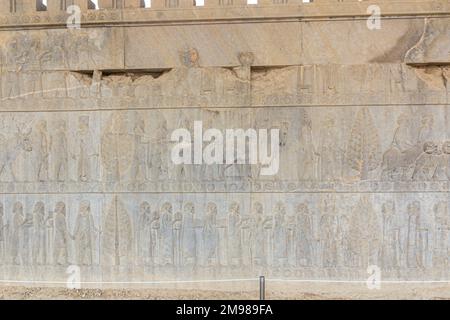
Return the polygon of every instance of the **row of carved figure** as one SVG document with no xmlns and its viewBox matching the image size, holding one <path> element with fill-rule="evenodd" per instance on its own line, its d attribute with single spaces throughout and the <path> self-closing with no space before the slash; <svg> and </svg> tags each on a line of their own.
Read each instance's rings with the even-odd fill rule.
<svg viewBox="0 0 450 320">
<path fill-rule="evenodd" d="M 103 125 L 96 116 L 80 115 L 73 127 L 64 117 L 52 120 L 36 119 L 29 126 L 22 125 L 15 117 L 2 119 L 3 124 L 10 127 L 0 137 L 0 180 L 8 181 L 61 182 L 169 181 L 222 181 L 226 179 L 258 179 L 258 173 L 254 166 L 237 164 L 231 165 L 174 165 L 170 160 L 171 148 L 169 120 L 159 112 L 134 113 L 126 112 L 114 112 Z M 280 128 L 280 171 L 276 178 L 294 180 L 297 173 L 297 181 L 327 181 L 388 180 L 425 181 L 450 179 L 450 141 L 435 142 L 434 117 L 430 114 L 419 116 L 405 112 L 399 116 L 391 145 L 383 155 L 378 129 L 368 108 L 361 108 L 357 113 L 352 125 L 349 140 L 344 146 L 339 145 L 342 132 L 334 117 L 326 115 L 320 130 L 315 129 L 309 111 L 302 108 L 298 114 L 298 121 L 279 119 L 274 120 L 262 119 L 260 123 L 253 119 L 255 128 Z M 220 112 L 204 120 L 209 124 L 227 128 L 224 123 L 241 123 L 245 119 L 251 119 L 252 114 Z M 173 120 L 180 127 L 191 129 L 193 124 L 183 112 L 179 112 Z M 30 161 L 28 165 L 15 168 L 21 160 Z M 21 171 L 22 177 L 18 178 L 14 171 Z M 347 176 L 358 178 L 347 180 Z"/>
<path fill-rule="evenodd" d="M 47 213 L 44 202 L 37 202 L 31 211 L 25 212 L 22 202 L 14 203 L 9 221 L 5 224 L 3 214 L 3 205 L 0 206 L 0 256 L 3 264 L 22 265 L 65 265 L 72 263 L 89 266 L 98 264 L 118 266 L 131 265 L 187 267 L 191 266 L 214 267 L 224 266 L 285 267 L 299 268 L 316 266 L 326 268 L 340 267 L 359 268 L 373 263 L 387 269 L 408 268 L 448 267 L 450 253 L 450 220 L 446 201 L 437 202 L 433 208 L 433 224 L 425 224 L 420 201 L 407 203 L 404 217 L 400 219 L 394 201 L 388 201 L 383 204 L 380 212 L 375 212 L 368 197 L 362 196 L 350 213 L 337 213 L 333 203 L 324 201 L 318 214 L 312 213 L 307 203 L 297 203 L 294 214 L 287 214 L 286 205 L 282 202 L 276 203 L 271 214 L 266 213 L 262 203 L 254 201 L 250 214 L 241 214 L 241 204 L 232 201 L 226 214 L 220 214 L 216 203 L 210 202 L 202 207 L 202 217 L 193 202 L 183 203 L 181 212 L 174 212 L 172 203 L 166 202 L 159 208 L 152 208 L 148 202 L 141 202 L 134 223 L 120 199 L 115 198 L 103 216 L 102 229 L 97 226 L 88 201 L 82 201 L 73 226 L 69 228 L 65 202 L 58 202 L 53 210 Z"/>
</svg>

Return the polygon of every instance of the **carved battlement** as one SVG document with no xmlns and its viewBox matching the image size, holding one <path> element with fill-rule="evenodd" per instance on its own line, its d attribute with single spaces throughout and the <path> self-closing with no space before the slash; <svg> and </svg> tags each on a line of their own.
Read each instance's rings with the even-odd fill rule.
<svg viewBox="0 0 450 320">
<path fill-rule="evenodd" d="M 384 0 L 372 2 L 364 0 L 308 0 L 272 0 L 109 0 L 5 0 L 0 2 L 0 27 L 14 26 L 18 27 L 38 25 L 65 25 L 70 14 L 66 12 L 67 8 L 72 5 L 79 6 L 81 15 L 81 22 L 88 25 L 109 24 L 151 23 L 165 21 L 169 22 L 184 21 L 235 20 L 283 18 L 289 19 L 296 18 L 306 19 L 310 18 L 355 17 L 369 16 L 368 5 L 376 4 L 380 7 L 382 16 L 423 15 L 447 15 L 450 11 L 450 0 L 402 0 L 390 1 Z"/>
</svg>

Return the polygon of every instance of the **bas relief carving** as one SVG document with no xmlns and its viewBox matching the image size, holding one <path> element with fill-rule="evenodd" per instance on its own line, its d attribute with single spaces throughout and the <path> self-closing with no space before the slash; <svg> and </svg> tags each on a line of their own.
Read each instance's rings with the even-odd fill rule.
<svg viewBox="0 0 450 320">
<path fill-rule="evenodd" d="M 257 275 L 260 271 L 292 277 L 308 275 L 332 275 L 356 277 L 364 272 L 368 265 L 378 264 L 388 277 L 396 277 L 402 271 L 404 277 L 418 274 L 448 276 L 447 268 L 450 254 L 448 196 L 437 193 L 401 194 L 342 194 L 254 195 L 251 200 L 247 195 L 235 194 L 232 199 L 218 195 L 214 201 L 194 194 L 185 193 L 169 195 L 143 194 L 112 196 L 68 196 L 62 201 L 59 195 L 51 196 L 49 200 L 37 195 L 28 197 L 26 201 L 19 201 L 11 195 L 1 202 L 3 227 L 2 232 L 2 266 L 15 269 L 32 268 L 41 273 L 48 271 L 63 272 L 68 264 L 76 264 L 93 272 L 112 269 L 127 270 L 125 274 L 147 270 L 149 277 L 158 276 L 170 277 L 171 272 L 194 276 L 205 274 L 213 276 L 230 276 L 238 272 L 248 275 Z"/>
<path fill-rule="evenodd" d="M 12 279 L 31 272 L 46 279 L 65 277 L 65 268 L 74 263 L 94 279 L 129 279 L 219 278 L 266 275 L 284 278 L 357 279 L 366 275 L 366 266 L 375 264 L 381 267 L 386 279 L 448 278 L 449 255 L 450 129 L 448 125 L 449 66 L 416 66 L 434 55 L 432 24 L 427 22 L 422 40 L 406 55 L 410 65 L 392 63 L 359 65 L 305 65 L 282 67 L 255 67 L 255 54 L 245 51 L 236 53 L 238 65 L 227 68 L 203 68 L 199 49 L 189 47 L 178 54 L 182 66 L 168 70 L 132 70 L 123 73 L 123 53 L 110 48 L 110 38 L 121 39 L 118 31 L 54 32 L 45 38 L 40 32 L 16 32 L 5 37 L 0 44 L 1 69 L 0 74 L 0 269 Z M 179 128 L 193 129 L 193 121 L 202 121 L 204 127 L 223 131 L 229 128 L 279 129 L 280 169 L 275 176 L 260 176 L 261 166 L 235 163 L 230 165 L 175 165 L 170 161 L 172 131 Z"/>
<path fill-rule="evenodd" d="M 86 190 L 97 192 L 136 191 L 191 191 L 195 190 L 212 192 L 231 191 L 311 191 L 328 190 L 331 184 L 340 191 L 360 191 L 363 186 L 377 187 L 384 191 L 448 191 L 450 178 L 450 132 L 445 120 L 448 107 L 430 106 L 426 109 L 406 107 L 373 107 L 295 108 L 286 108 L 194 109 L 76 112 L 35 112 L 23 113 L 3 112 L 0 116 L 1 137 L 0 164 L 0 188 L 6 192 L 82 192 Z M 228 128 L 276 128 L 280 130 L 280 170 L 275 176 L 259 176 L 259 165 L 234 164 L 230 165 L 175 165 L 169 160 L 173 144 L 170 140 L 171 131 L 182 127 L 192 130 L 194 121 L 202 120 L 206 128 L 215 128 L 223 131 Z"/>
</svg>

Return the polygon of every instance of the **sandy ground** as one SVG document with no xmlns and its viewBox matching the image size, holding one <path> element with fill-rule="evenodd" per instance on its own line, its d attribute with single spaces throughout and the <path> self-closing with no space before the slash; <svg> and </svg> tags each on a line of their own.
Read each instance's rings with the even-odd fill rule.
<svg viewBox="0 0 450 320">
<path fill-rule="evenodd" d="M 72 290 L 63 288 L 35 287 L 30 288 L 1 285 L 0 290 L 0 299 L 12 299 L 16 300 L 33 299 L 66 299 L 71 300 L 88 299 L 115 300 L 128 299 L 159 300 L 164 299 L 175 300 L 198 300 L 207 299 L 220 300 L 224 299 L 235 300 L 259 300 L 259 293 L 258 288 L 247 288 L 243 290 L 233 290 L 232 286 L 216 286 L 216 288 L 178 288 L 164 288 L 124 289 L 105 288 L 101 289 L 90 289 Z M 362 284 L 295 284 L 291 285 L 267 283 L 266 299 L 287 299 L 308 300 L 331 299 L 450 299 L 450 284 L 383 284 L 380 290 L 370 290 Z"/>
</svg>

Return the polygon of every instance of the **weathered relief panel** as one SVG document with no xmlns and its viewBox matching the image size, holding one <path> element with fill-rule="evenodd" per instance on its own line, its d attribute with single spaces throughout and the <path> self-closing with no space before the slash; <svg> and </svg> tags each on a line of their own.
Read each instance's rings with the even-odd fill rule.
<svg viewBox="0 0 450 320">
<path fill-rule="evenodd" d="M 38 30 L 19 13 L 0 18 L 0 277 L 7 280 L 60 281 L 65 284 L 67 266 L 80 265 L 84 282 L 229 279 L 265 275 L 279 279 L 366 279 L 367 265 L 379 265 L 386 280 L 449 280 L 450 236 L 450 115 L 449 20 L 436 14 L 431 18 L 425 16 L 431 9 L 405 19 L 390 12 L 380 31 L 368 30 L 365 18 L 349 19 L 333 11 L 339 19 L 330 19 L 314 14 L 315 3 L 307 9 L 297 4 L 295 14 L 287 14 L 282 5 L 265 21 L 259 20 L 265 9 L 220 8 L 189 9 L 185 22 L 177 1 L 174 10 L 93 10 L 82 13 L 86 28 L 67 30 L 61 27 L 64 16 L 35 22 L 56 25 Z M 187 128 L 195 145 L 194 124 L 200 120 L 204 129 L 279 129 L 280 168 L 274 176 L 262 176 L 260 164 L 175 165 L 170 155 L 176 143 L 170 139 L 174 129 Z M 16 20 L 28 28 L 7 30 Z M 220 23 L 208 21 L 207 12 L 220 19 Z M 436 11 L 447 8 L 443 3 Z"/>
</svg>

